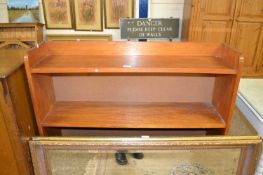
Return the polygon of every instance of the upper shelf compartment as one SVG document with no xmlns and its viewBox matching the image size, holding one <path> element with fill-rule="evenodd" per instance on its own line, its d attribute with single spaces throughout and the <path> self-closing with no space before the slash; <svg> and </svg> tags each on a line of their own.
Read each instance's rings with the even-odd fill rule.
<svg viewBox="0 0 263 175">
<path fill-rule="evenodd" d="M 202 73 L 225 74 L 235 74 L 237 71 L 227 65 L 221 60 L 217 58 L 213 57 L 205 57 L 197 56 L 193 57 L 185 56 L 139 56 L 135 55 L 115 56 L 106 56 L 82 55 L 84 56 L 76 55 L 64 56 L 47 56 L 44 60 L 32 67 L 32 73 L 120 73 L 124 72 L 135 73 Z"/>
<path fill-rule="evenodd" d="M 189 73 L 212 74 L 237 74 L 240 60 L 240 54 L 230 49 L 224 45 L 219 44 L 199 43 L 184 43 L 162 42 L 144 42 L 140 43 L 136 42 L 102 42 L 76 42 L 50 42 L 41 45 L 40 48 L 32 50 L 28 54 L 29 59 L 28 60 L 32 73 Z"/>
</svg>

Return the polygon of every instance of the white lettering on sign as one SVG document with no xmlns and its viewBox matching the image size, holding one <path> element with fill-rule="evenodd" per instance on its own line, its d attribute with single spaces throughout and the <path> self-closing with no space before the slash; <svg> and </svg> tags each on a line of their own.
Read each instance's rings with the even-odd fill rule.
<svg viewBox="0 0 263 175">
<path fill-rule="evenodd" d="M 158 31 L 172 31 L 172 27 L 158 27 Z"/>
<path fill-rule="evenodd" d="M 123 19 L 121 22 L 121 34 L 122 38 L 175 38 L 178 36 L 178 32 L 179 20 L 171 19 Z M 126 23 L 124 22 L 127 21 Z"/>
<path fill-rule="evenodd" d="M 161 37 L 162 36 L 161 33 L 146 33 L 146 37 Z"/>
<path fill-rule="evenodd" d="M 143 32 L 144 31 L 142 27 L 139 28 L 133 27 L 129 28 L 127 28 L 127 31 L 130 32 Z"/>
<path fill-rule="evenodd" d="M 145 27 L 150 26 L 156 26 L 154 27 L 162 26 L 162 21 L 137 21 L 137 26 L 141 26 Z"/>
</svg>

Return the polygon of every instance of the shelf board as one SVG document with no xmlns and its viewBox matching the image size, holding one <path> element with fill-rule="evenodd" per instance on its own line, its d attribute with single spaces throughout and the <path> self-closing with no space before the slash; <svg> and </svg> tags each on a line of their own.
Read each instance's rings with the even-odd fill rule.
<svg viewBox="0 0 263 175">
<path fill-rule="evenodd" d="M 33 38 L 21 38 L 17 39 L 9 38 L 0 38 L 0 42 L 11 41 L 17 41 L 18 40 L 22 42 L 33 42 L 37 40 Z"/>
<path fill-rule="evenodd" d="M 31 68 L 32 73 L 184 73 L 191 74 L 189 73 L 212 74 L 235 74 L 238 72 L 236 70 L 228 66 L 219 58 L 207 56 L 154 56 L 140 55 L 142 56 L 130 55 L 116 56 L 104 55 L 100 56 L 92 55 L 91 56 L 85 55 L 82 56 L 78 55 L 74 56 L 74 55 L 52 55 L 48 56 L 38 63 Z"/>
<path fill-rule="evenodd" d="M 108 103 L 96 102 L 57 102 L 51 109 L 42 123 L 42 127 L 69 127 L 92 128 L 160 128 L 173 129 L 192 128 L 190 129 L 199 128 L 225 128 L 226 126 L 224 121 L 213 106 L 209 103 L 114 103 L 106 102 Z"/>
</svg>

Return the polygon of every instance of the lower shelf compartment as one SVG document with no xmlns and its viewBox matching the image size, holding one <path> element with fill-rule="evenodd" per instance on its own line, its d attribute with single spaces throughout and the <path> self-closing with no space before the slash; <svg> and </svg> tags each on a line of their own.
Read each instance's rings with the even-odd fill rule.
<svg viewBox="0 0 263 175">
<path fill-rule="evenodd" d="M 45 119 L 42 123 L 42 127 L 59 127 L 102 128 L 161 128 L 165 129 L 195 128 L 225 128 L 225 122 L 213 106 L 209 103 L 119 103 L 85 102 L 74 102 L 57 102 L 52 108 Z"/>
</svg>

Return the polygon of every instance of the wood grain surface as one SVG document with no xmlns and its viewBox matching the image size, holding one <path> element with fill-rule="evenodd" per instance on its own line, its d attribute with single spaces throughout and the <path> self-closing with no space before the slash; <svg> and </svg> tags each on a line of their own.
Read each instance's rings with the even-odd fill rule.
<svg viewBox="0 0 263 175">
<path fill-rule="evenodd" d="M 130 73 L 189 73 L 224 74 L 236 74 L 237 71 L 229 66 L 221 60 L 215 57 L 201 56 L 144 56 L 126 55 L 118 56 L 84 55 L 66 55 L 60 56 L 56 55 L 52 55 L 47 57 L 42 61 L 36 65 L 32 68 L 32 73 L 119 73 L 123 72 Z"/>
<path fill-rule="evenodd" d="M 242 63 L 240 53 L 222 44 L 214 43 L 192 43 L 160 42 L 57 42 L 54 41 L 42 44 L 39 48 L 32 49 L 25 58 L 25 63 L 39 128 L 41 135 L 47 135 L 45 130 L 51 127 L 56 127 L 61 128 L 65 127 L 98 128 L 148 128 L 155 129 L 159 128 L 166 129 L 192 129 L 203 128 L 218 129 L 219 133 L 226 134 L 231 123 L 232 115 Z M 101 78 L 100 72 L 107 76 L 124 77 L 148 75 L 161 77 L 170 76 L 186 76 L 196 79 L 199 86 L 204 77 L 216 79 L 214 85 L 209 85 L 209 93 L 211 89 L 213 95 L 205 101 L 190 101 L 186 101 L 182 96 L 188 93 L 190 88 L 196 85 L 187 83 L 188 79 L 185 79 L 180 86 L 173 87 L 176 92 L 180 88 L 179 97 L 174 99 L 184 99 L 184 101 L 168 101 L 154 100 L 153 103 L 146 103 L 151 101 L 146 99 L 148 91 L 151 92 L 152 87 L 148 86 L 148 90 L 143 89 L 141 97 L 136 99 L 140 100 L 131 100 L 132 104 L 125 103 L 130 100 L 126 98 L 116 100 L 121 103 L 118 104 L 111 102 L 107 103 L 107 99 L 100 99 L 103 93 L 99 93 L 99 98 L 98 103 L 89 102 L 91 96 L 84 96 L 80 98 L 68 97 L 70 88 L 79 95 L 86 91 L 95 95 L 97 91 L 86 88 L 90 82 L 79 81 L 67 83 L 63 82 L 57 83 L 58 78 L 64 77 L 68 80 L 82 76 L 96 78 Z M 128 91 L 132 95 L 132 86 L 127 86 L 110 85 L 115 82 L 110 82 L 102 87 L 107 93 L 111 86 L 118 88 L 125 87 L 124 91 Z M 168 91 L 164 89 L 157 93 L 163 94 Z M 83 91 L 79 92 L 76 87 L 82 87 Z M 195 93 L 199 94 L 204 92 L 206 88 Z M 167 99 L 167 94 L 164 98 L 158 96 L 158 99 Z M 58 99 L 70 99 L 62 102 Z M 122 92 L 123 88 L 118 90 Z M 170 89 L 169 93 L 173 93 Z"/>
<path fill-rule="evenodd" d="M 214 107 L 210 104 L 202 103 L 103 103 L 81 102 L 57 102 L 53 107 L 41 125 L 45 127 L 75 127 L 98 128 L 224 128 L 225 124 L 220 115 L 219 116 Z"/>
</svg>

